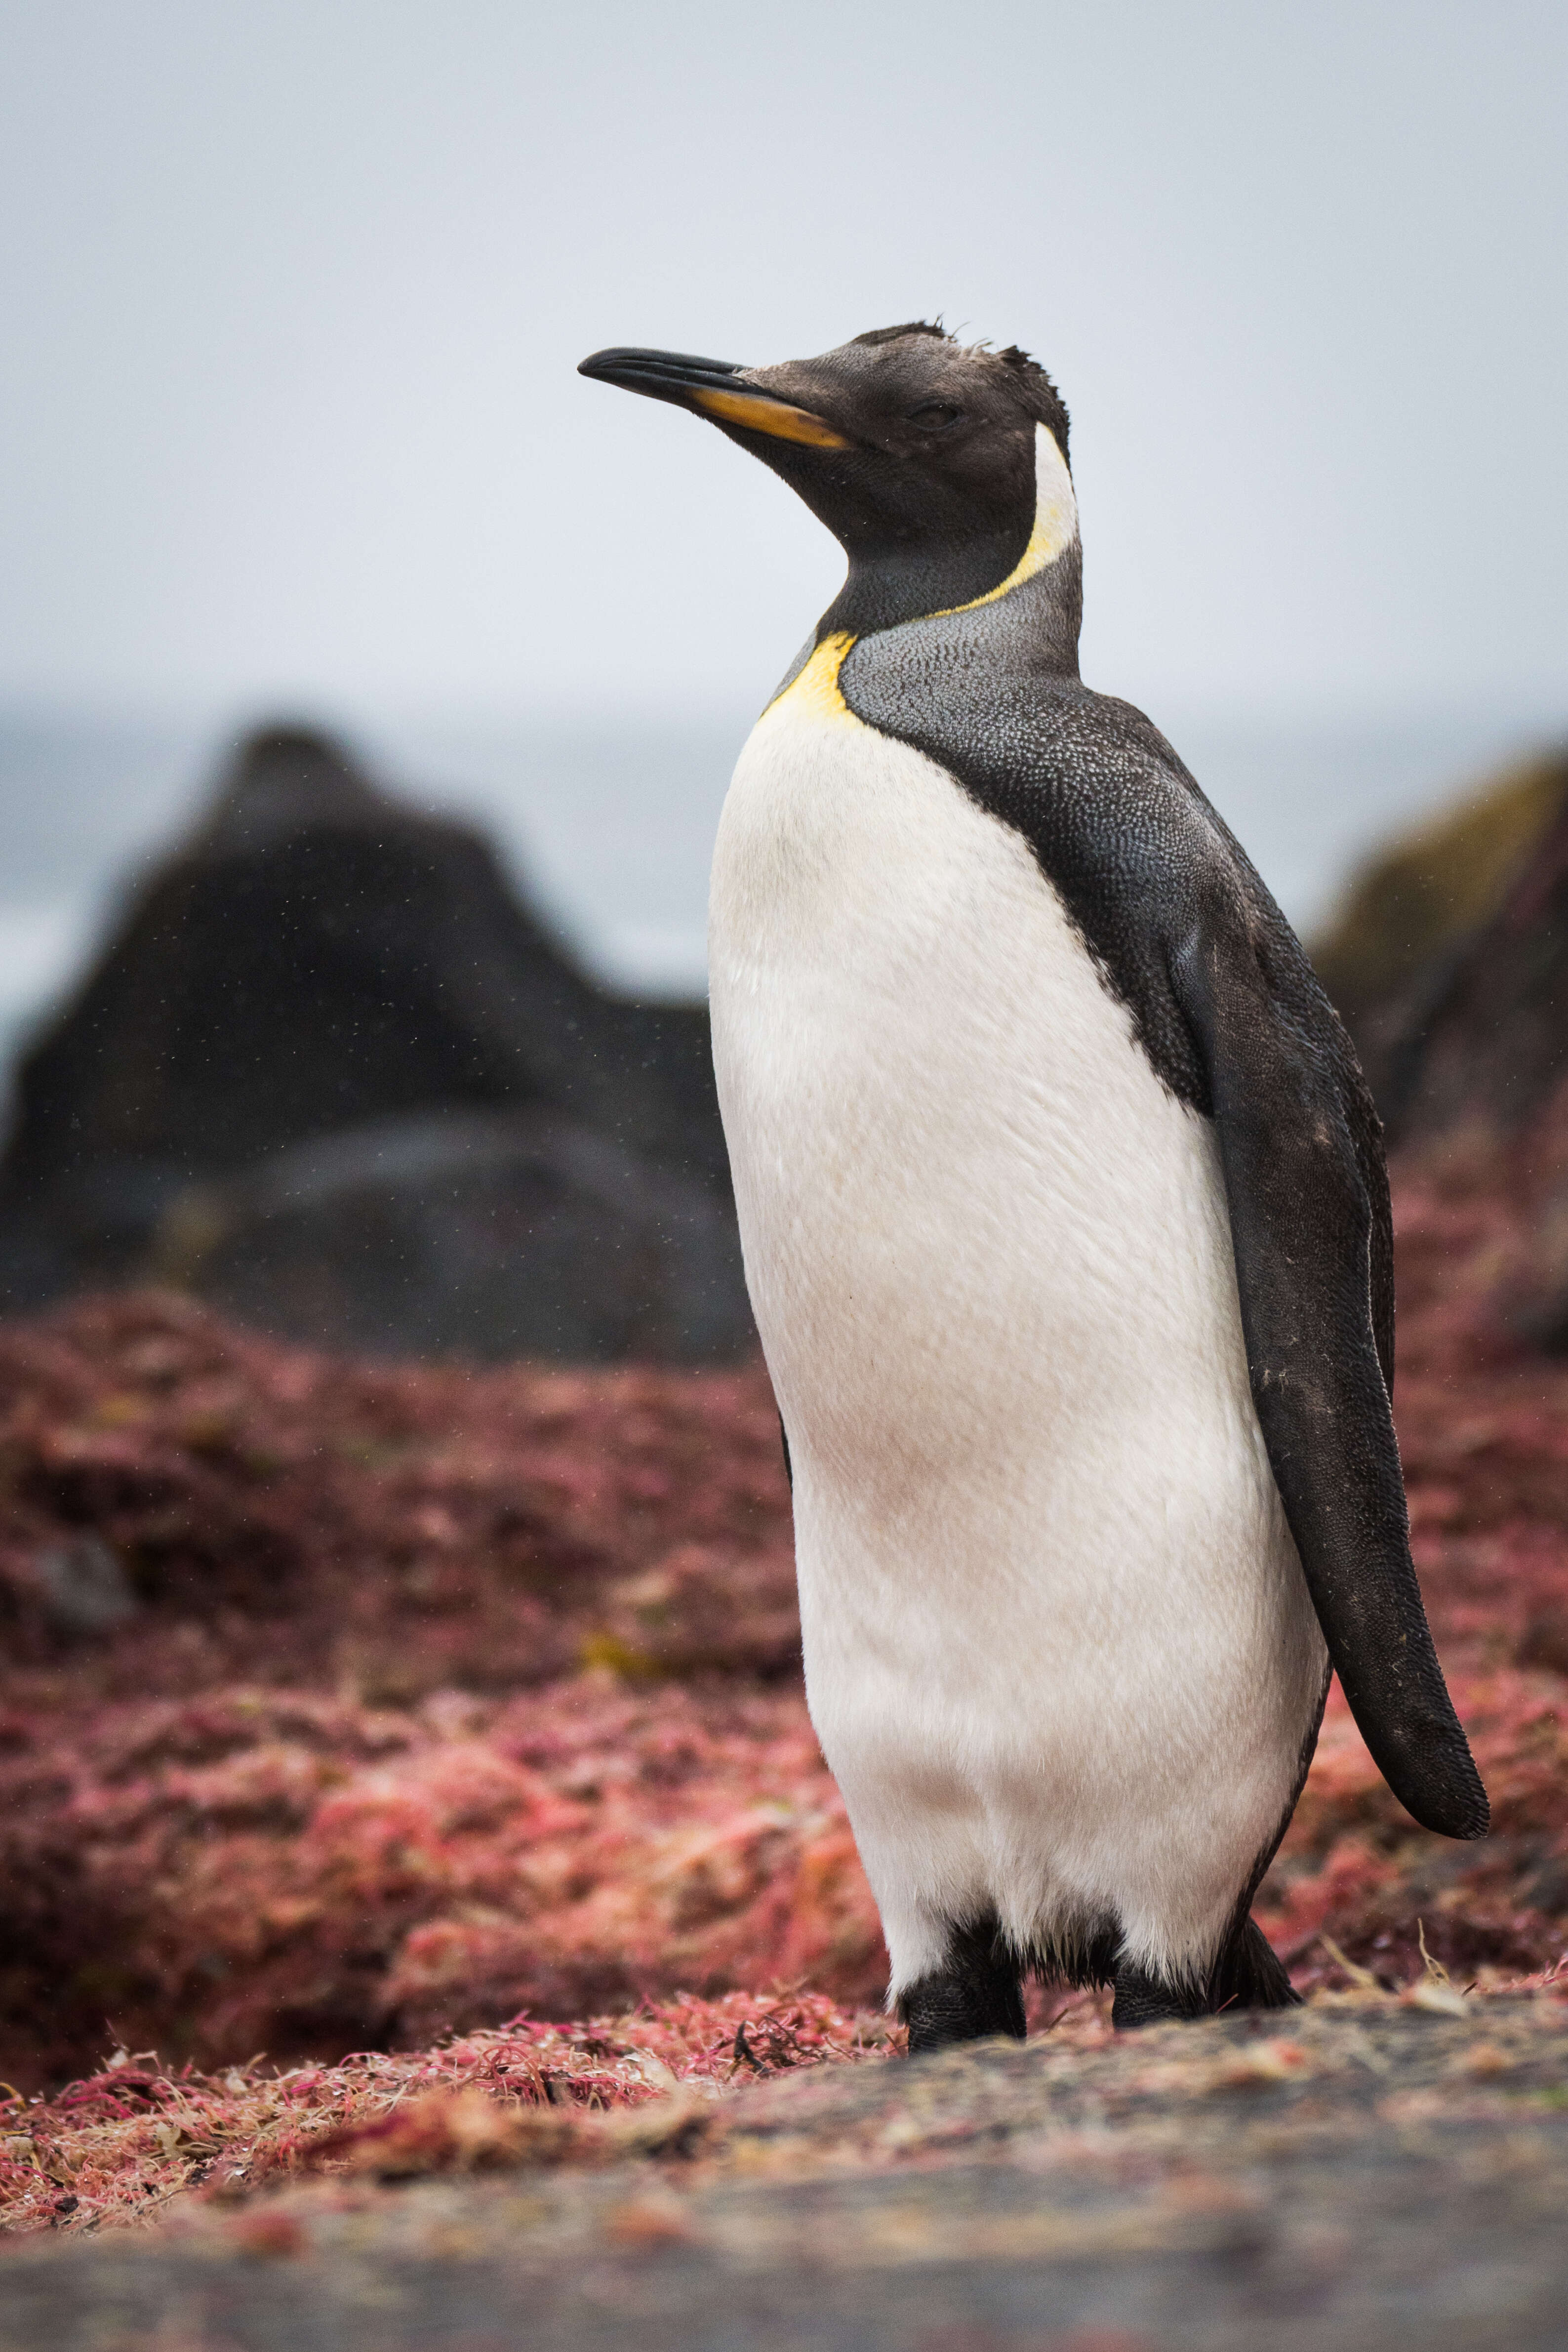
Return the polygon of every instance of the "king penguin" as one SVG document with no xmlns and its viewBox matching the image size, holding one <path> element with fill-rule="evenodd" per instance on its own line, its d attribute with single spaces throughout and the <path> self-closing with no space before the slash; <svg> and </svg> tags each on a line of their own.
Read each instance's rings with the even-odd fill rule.
<svg viewBox="0 0 1568 2352">
<path fill-rule="evenodd" d="M 843 545 L 848 577 L 746 742 L 718 824 L 709 906 L 713 1045 L 748 1283 L 790 1461 L 807 1697 L 877 1901 L 911 2052 L 1024 2027 L 1022 1976 L 1111 1986 L 1118 2027 L 1295 1998 L 1249 1907 L 1301 1793 L 1333 1668 L 1378 1768 L 1418 1823 L 1458 1839 L 1484 1834 L 1488 1801 L 1444 1682 L 1415 1575 L 1391 1404 L 1394 1305 L 1389 1197 L 1378 1121 L 1350 1045 L 1299 943 L 1239 845 L 1166 740 L 1139 710 L 1080 681 L 1081 548 L 1065 410 L 1047 373 L 1020 351 L 967 347 L 918 322 L 871 332 L 813 360 L 752 368 L 638 348 L 597 352 L 582 374 L 695 411 L 781 476 Z"/>
</svg>

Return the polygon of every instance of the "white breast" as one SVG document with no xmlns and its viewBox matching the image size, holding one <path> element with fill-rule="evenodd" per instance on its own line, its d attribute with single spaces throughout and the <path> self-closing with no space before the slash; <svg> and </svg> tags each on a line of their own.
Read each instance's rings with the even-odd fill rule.
<svg viewBox="0 0 1568 2352">
<path fill-rule="evenodd" d="M 809 1699 L 883 1913 L 896 1990 L 940 1961 L 946 1921 L 994 1906 L 1020 1945 L 1062 1943 L 1119 1920 L 1132 1958 L 1168 1972 L 1205 1965 L 1290 1798 L 1325 1656 L 1263 1447 L 1248 1383 L 1223 1188 L 1212 1128 L 1162 1087 L 1027 845 L 927 758 L 862 726 L 808 676 L 760 720 L 739 762 L 720 824 L 712 882 L 710 964 L 716 1062 L 753 1305 L 790 1438 Z"/>
</svg>

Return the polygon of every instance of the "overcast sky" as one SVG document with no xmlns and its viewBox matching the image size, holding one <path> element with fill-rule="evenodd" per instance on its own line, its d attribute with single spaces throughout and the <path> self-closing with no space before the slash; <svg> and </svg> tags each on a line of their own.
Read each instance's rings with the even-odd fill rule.
<svg viewBox="0 0 1568 2352">
<path fill-rule="evenodd" d="M 727 710 L 763 698 L 838 581 L 837 550 L 778 482 L 695 420 L 578 380 L 575 361 L 607 341 L 649 342 L 754 362 L 818 351 L 865 328 L 921 313 L 1035 351 L 1069 400 L 1087 553 L 1086 675 L 1155 709 L 1337 709 L 1472 704 L 1565 712 L 1567 12 L 1560 2 L 1062 5 L 536 5 L 500 0 L 0 0 L 0 696 L 209 707 L 302 699 L 336 709 Z"/>
</svg>

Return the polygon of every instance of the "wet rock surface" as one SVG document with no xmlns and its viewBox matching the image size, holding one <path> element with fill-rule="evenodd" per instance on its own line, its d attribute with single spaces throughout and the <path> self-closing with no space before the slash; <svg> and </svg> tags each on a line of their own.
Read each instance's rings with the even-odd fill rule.
<svg viewBox="0 0 1568 2352">
<path fill-rule="evenodd" d="M 1550 1991 L 1463 2001 L 1440 1984 L 1431 1997 L 1339 1999 L 1268 2021 L 1237 2018 L 1129 2036 L 980 2044 L 918 2062 L 882 2059 L 640 2110 L 637 2154 L 587 2141 L 562 2158 L 390 2184 L 367 2168 L 228 2206 L 185 2204 L 157 2230 L 73 2243 L 21 2242 L 0 2266 L 0 2344 L 110 2352 L 176 2342 L 183 2352 L 313 2352 L 313 2347 L 922 2347 L 922 2352 L 1208 2352 L 1257 2347 L 1557 2347 L 1568 2304 L 1568 2005 Z"/>
</svg>

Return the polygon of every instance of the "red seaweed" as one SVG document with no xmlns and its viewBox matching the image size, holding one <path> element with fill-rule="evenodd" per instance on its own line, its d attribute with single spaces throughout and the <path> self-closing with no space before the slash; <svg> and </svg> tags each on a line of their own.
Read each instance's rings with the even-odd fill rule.
<svg viewBox="0 0 1568 2352">
<path fill-rule="evenodd" d="M 874 1910 L 800 1691 L 786 1484 L 765 1373 L 392 1366 L 336 1360 L 238 1332 L 178 1297 L 89 1298 L 0 1333 L 0 1841 L 7 1937 L 0 2006 L 0 2212 L 19 2228 L 150 2212 L 176 2188 L 296 2164 L 312 2134 L 353 2133 L 405 2094 L 623 2105 L 696 2073 L 707 2081 L 889 2044 L 874 2005 L 884 1965 Z M 1417 1562 L 1440 1648 L 1493 1800 L 1494 1835 L 1461 1847 L 1418 1831 L 1383 1786 L 1335 1690 L 1302 1802 L 1256 1907 L 1303 1990 L 1343 1985 L 1346 1963 L 1397 1989 L 1432 1959 L 1482 1988 L 1543 1977 L 1568 1954 L 1568 1369 L 1523 1347 L 1508 1319 L 1531 1213 L 1527 1176 L 1480 1150 L 1404 1169 L 1396 1191 L 1401 1360 L 1396 1399 Z M 120 1600 L 112 1623 L 72 1617 L 69 1549 L 87 1541 Z M 462 2115 L 432 2105 L 415 2132 L 459 2150 Z"/>
</svg>

